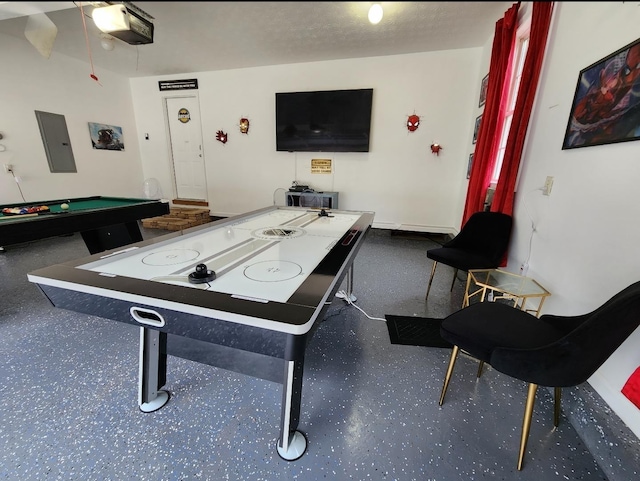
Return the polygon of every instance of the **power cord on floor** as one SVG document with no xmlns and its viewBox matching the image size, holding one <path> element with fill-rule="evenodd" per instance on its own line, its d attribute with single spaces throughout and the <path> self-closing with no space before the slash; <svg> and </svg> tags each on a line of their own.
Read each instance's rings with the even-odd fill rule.
<svg viewBox="0 0 640 481">
<path fill-rule="evenodd" d="M 386 319 L 382 318 L 371 317 L 362 309 L 359 306 L 355 305 L 350 295 L 349 295 L 343 290 L 341 290 L 336 293 L 336 297 L 337 297 L 342 299 L 350 305 L 354 307 L 364 314 L 366 317 L 372 320 L 386 321 Z"/>
</svg>

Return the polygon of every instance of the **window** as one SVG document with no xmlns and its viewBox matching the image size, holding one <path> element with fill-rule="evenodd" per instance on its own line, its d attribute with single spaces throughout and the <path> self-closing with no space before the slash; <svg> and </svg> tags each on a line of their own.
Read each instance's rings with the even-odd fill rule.
<svg viewBox="0 0 640 481">
<path fill-rule="evenodd" d="M 499 145 L 491 181 L 492 187 L 497 184 L 501 169 L 506 147 L 519 87 L 529 42 L 529 25 L 526 25 L 526 31 L 518 32 L 516 49 L 514 53 L 514 67 L 510 81 L 510 83 L 507 106 L 502 123 Z"/>
</svg>

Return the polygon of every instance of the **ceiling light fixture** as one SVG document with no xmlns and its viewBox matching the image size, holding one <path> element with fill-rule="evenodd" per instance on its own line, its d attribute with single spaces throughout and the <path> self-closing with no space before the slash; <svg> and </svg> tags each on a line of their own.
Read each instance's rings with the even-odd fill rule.
<svg viewBox="0 0 640 481">
<path fill-rule="evenodd" d="M 382 19 L 383 17 L 383 11 L 382 7 L 380 3 L 375 3 L 371 5 L 368 14 L 368 18 L 371 24 L 377 25 Z"/>
<path fill-rule="evenodd" d="M 92 13 L 92 17 L 95 24 L 102 32 L 108 33 L 114 31 L 129 30 L 130 24 L 126 9 L 127 8 L 120 4 L 115 4 L 104 7 L 95 8 Z"/>
</svg>

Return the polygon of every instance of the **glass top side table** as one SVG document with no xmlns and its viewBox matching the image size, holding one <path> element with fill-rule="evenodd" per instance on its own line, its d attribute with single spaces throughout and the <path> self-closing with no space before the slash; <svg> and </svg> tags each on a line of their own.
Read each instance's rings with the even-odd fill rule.
<svg viewBox="0 0 640 481">
<path fill-rule="evenodd" d="M 545 299 L 552 294 L 534 279 L 498 269 L 478 269 L 476 270 L 469 270 L 463 303 L 463 307 L 467 307 L 474 296 L 480 296 L 480 302 L 484 302 L 489 296 L 492 300 L 503 299 L 513 301 L 513 306 L 539 316 Z M 526 307 L 528 299 L 539 299 L 537 308 Z M 471 293 L 469 289 L 475 289 Z"/>
</svg>

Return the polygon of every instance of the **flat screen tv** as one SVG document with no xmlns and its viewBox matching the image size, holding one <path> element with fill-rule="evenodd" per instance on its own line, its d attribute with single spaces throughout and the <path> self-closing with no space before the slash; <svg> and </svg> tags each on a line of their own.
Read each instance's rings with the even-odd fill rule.
<svg viewBox="0 0 640 481">
<path fill-rule="evenodd" d="M 276 93 L 276 141 L 277 151 L 303 152 L 369 152 L 371 115 L 373 89 L 355 89 L 353 90 L 342 90 Z"/>
</svg>

